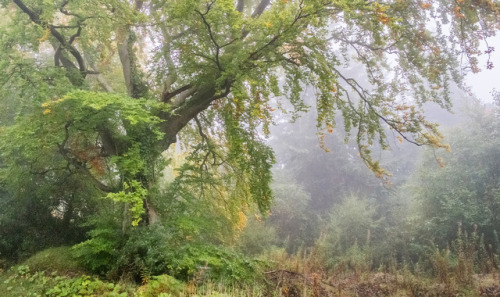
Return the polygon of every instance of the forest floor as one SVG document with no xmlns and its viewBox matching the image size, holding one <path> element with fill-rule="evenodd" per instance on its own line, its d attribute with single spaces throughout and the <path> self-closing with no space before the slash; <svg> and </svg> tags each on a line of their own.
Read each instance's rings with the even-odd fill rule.
<svg viewBox="0 0 500 297">
<path fill-rule="evenodd" d="M 402 273 L 392 274 L 379 272 L 375 273 L 352 274 L 348 276 L 323 276 L 314 273 L 307 275 L 285 270 L 269 271 L 268 279 L 276 285 L 278 296 L 297 297 L 305 296 L 322 297 L 352 297 L 375 297 L 392 296 L 396 297 L 415 296 L 444 297 L 451 296 L 479 296 L 496 297 L 500 296 L 500 274 L 493 274 L 473 275 L 471 279 L 465 282 L 460 282 L 451 276 L 441 281 L 431 278 L 418 277 L 409 273 Z"/>
<path fill-rule="evenodd" d="M 453 276 L 441 281 L 432 278 L 418 277 L 409 273 L 396 273 L 392 274 L 377 272 L 345 275 L 321 275 L 317 273 L 303 274 L 287 270 L 273 270 L 265 273 L 265 281 L 255 285 L 248 285 L 237 288 L 222 284 L 207 283 L 203 285 L 196 286 L 191 283 L 181 283 L 168 276 L 156 277 L 140 285 L 125 282 L 115 283 L 104 281 L 97 278 L 82 274 L 41 271 L 36 272 L 32 271 L 25 265 L 20 265 L 5 271 L 0 271 L 0 297 L 36 296 L 132 296 L 147 297 L 200 296 L 223 297 L 235 296 L 260 297 L 303 297 L 307 296 L 316 297 L 375 297 L 392 296 L 396 297 L 415 296 L 443 297 L 452 296 L 489 297 L 500 296 L 500 274 L 496 273 L 480 275 L 473 275 L 471 279 L 465 283 L 457 281 Z"/>
</svg>

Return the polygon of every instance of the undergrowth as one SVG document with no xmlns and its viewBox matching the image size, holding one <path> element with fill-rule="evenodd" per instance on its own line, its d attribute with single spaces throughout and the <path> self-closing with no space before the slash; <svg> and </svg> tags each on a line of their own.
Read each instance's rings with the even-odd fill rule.
<svg viewBox="0 0 500 297">
<path fill-rule="evenodd" d="M 202 296 L 222 297 L 227 296 L 284 297 L 309 296 L 313 297 L 340 296 L 348 297 L 361 296 L 442 296 L 487 297 L 500 296 L 500 274 L 498 270 L 498 254 L 490 247 L 485 246 L 483 238 L 475 230 L 469 234 L 459 229 L 455 240 L 446 248 L 430 248 L 425 257 L 415 263 L 410 261 L 400 263 L 395 259 L 386 266 L 374 267 L 372 250 L 368 245 L 358 246 L 356 242 L 343 253 L 335 254 L 328 250 L 328 246 L 320 242 L 313 247 L 300 249 L 294 254 L 288 254 L 284 248 L 270 248 L 260 255 L 260 260 L 251 260 L 240 254 L 214 246 L 188 245 L 175 250 L 170 249 L 161 260 L 168 264 L 167 269 L 173 274 L 157 273 L 144 267 L 152 267 L 159 262 L 146 262 L 156 258 L 155 254 L 141 253 L 146 245 L 136 242 L 127 247 L 130 257 L 136 257 L 134 271 L 142 267 L 139 281 L 126 277 L 119 279 L 104 279 L 102 274 L 87 275 L 71 247 L 51 248 L 36 254 L 22 264 L 0 272 L 0 296 L 10 297 L 19 296 L 108 296 L 169 297 Z"/>
</svg>

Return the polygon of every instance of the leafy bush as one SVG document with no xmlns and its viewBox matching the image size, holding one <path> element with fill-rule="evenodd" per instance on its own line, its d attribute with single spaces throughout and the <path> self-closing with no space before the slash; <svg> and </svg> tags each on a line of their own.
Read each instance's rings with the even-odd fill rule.
<svg viewBox="0 0 500 297">
<path fill-rule="evenodd" d="M 259 267 L 259 262 L 248 258 L 232 250 L 215 245 L 184 240 L 174 235 L 166 227 L 159 226 L 142 227 L 135 229 L 119 252 L 120 256 L 117 261 L 116 272 L 127 275 L 137 280 L 143 280 L 155 275 L 168 274 L 180 280 L 190 280 L 202 281 L 208 279 L 217 280 L 224 279 L 229 281 L 242 282 L 253 281 L 255 274 Z"/>
<path fill-rule="evenodd" d="M 111 215 L 109 216 L 102 216 L 101 218 L 90 222 L 96 225 L 89 233 L 91 238 L 73 247 L 74 256 L 84 268 L 93 273 L 100 275 L 105 275 L 111 271 L 115 266 L 119 255 L 119 251 L 121 243 L 125 239 L 116 222 Z"/>
<path fill-rule="evenodd" d="M 257 260 L 250 259 L 238 253 L 226 248 L 211 245 L 197 244 L 191 245 L 184 245 L 179 249 L 172 251 L 171 257 L 171 261 L 169 265 L 169 269 L 177 278 L 185 279 L 194 277 L 199 279 L 226 280 L 230 282 L 243 283 L 253 282 L 258 274 L 257 272 L 263 263 Z"/>
<path fill-rule="evenodd" d="M 177 244 L 169 230 L 160 224 L 151 226 L 139 226 L 134 228 L 130 231 L 126 240 L 119 248 L 118 255 L 110 270 L 113 275 L 120 276 L 126 276 L 137 281 L 143 281 L 151 276 L 164 274 L 169 272 L 168 265 L 171 260 L 168 251 L 171 249 L 176 249 Z"/>
<path fill-rule="evenodd" d="M 254 280 L 255 272 L 260 268 L 260 262 L 250 259 L 243 255 L 229 249 L 206 243 L 195 242 L 181 238 L 167 227 L 158 224 L 151 226 L 139 226 L 131 229 L 126 235 L 120 236 L 121 232 L 114 229 L 110 226 L 96 228 L 91 233 L 92 238 L 74 247 L 75 255 L 82 265 L 94 273 L 107 276 L 115 279 L 120 278 L 132 279 L 138 282 L 148 281 L 153 276 L 168 274 L 180 280 L 198 279 L 200 281 L 208 278 L 213 279 L 223 279 L 236 282 L 246 282 Z"/>
<path fill-rule="evenodd" d="M 171 276 L 167 275 L 160 275 L 154 277 L 145 285 L 138 290 L 138 297 L 150 297 L 165 296 L 163 297 L 172 296 L 180 296 L 184 289 L 184 284 Z"/>
</svg>

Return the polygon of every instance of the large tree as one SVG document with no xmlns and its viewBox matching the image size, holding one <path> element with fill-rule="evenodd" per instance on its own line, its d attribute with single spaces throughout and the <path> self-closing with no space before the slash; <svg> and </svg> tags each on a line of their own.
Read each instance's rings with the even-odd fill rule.
<svg viewBox="0 0 500 297">
<path fill-rule="evenodd" d="M 67 185 L 73 180 L 99 191 L 107 192 L 113 200 L 127 203 L 123 215 L 134 223 L 156 221 L 157 209 L 172 210 L 184 201 L 208 198 L 219 199 L 219 205 L 234 210 L 254 200 L 263 212 L 270 206 L 270 169 L 275 157 L 263 140 L 278 111 L 297 113 L 309 109 L 300 96 L 307 85 L 313 86 L 317 109 L 317 126 L 319 138 L 333 129 L 338 115 L 342 115 L 345 129 L 354 135 L 361 158 L 380 177 L 386 173 L 370 155 L 370 147 L 374 141 L 387 148 L 386 132 L 389 128 L 401 139 L 420 145 L 444 146 L 435 125 L 426 121 L 422 114 L 421 104 L 430 100 L 446 108 L 450 107 L 449 88 L 451 83 L 461 84 L 462 70 L 479 71 L 477 56 L 484 52 L 490 54 L 493 50 L 486 42 L 498 27 L 499 3 L 491 0 L 426 1 L 414 0 L 377 1 L 313 0 L 153 0 L 149 1 L 129 0 L 2 0 L 0 31 L 0 82 L 2 106 L 2 125 L 6 126 L 2 144 L 4 181 L 11 186 L 10 197 L 26 196 L 26 187 L 36 190 L 30 197 L 44 197 L 48 215 L 62 211 L 68 222 L 87 213 L 88 205 L 79 203 L 83 198 L 68 192 Z M 181 137 L 188 155 L 167 192 L 178 198 L 166 201 L 155 194 L 165 190 L 156 178 L 166 165 L 159 162 L 162 153 Z M 358 81 L 350 72 L 352 64 L 361 65 L 367 79 Z M 49 190 L 59 184 L 59 191 Z M 22 115 L 13 126 L 16 115 Z"/>
</svg>

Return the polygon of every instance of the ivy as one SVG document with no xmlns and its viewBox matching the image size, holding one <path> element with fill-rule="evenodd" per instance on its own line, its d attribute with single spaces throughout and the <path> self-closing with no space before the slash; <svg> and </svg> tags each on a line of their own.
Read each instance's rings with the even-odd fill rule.
<svg viewBox="0 0 500 297">
<path fill-rule="evenodd" d="M 126 182 L 123 184 L 124 190 L 117 193 L 108 193 L 106 197 L 107 198 L 117 202 L 122 202 L 131 205 L 130 210 L 132 217 L 132 225 L 137 226 L 141 220 L 141 217 L 144 213 L 143 200 L 147 197 L 148 193 L 146 189 L 143 188 L 139 181 L 134 180 L 130 182 Z"/>
</svg>

